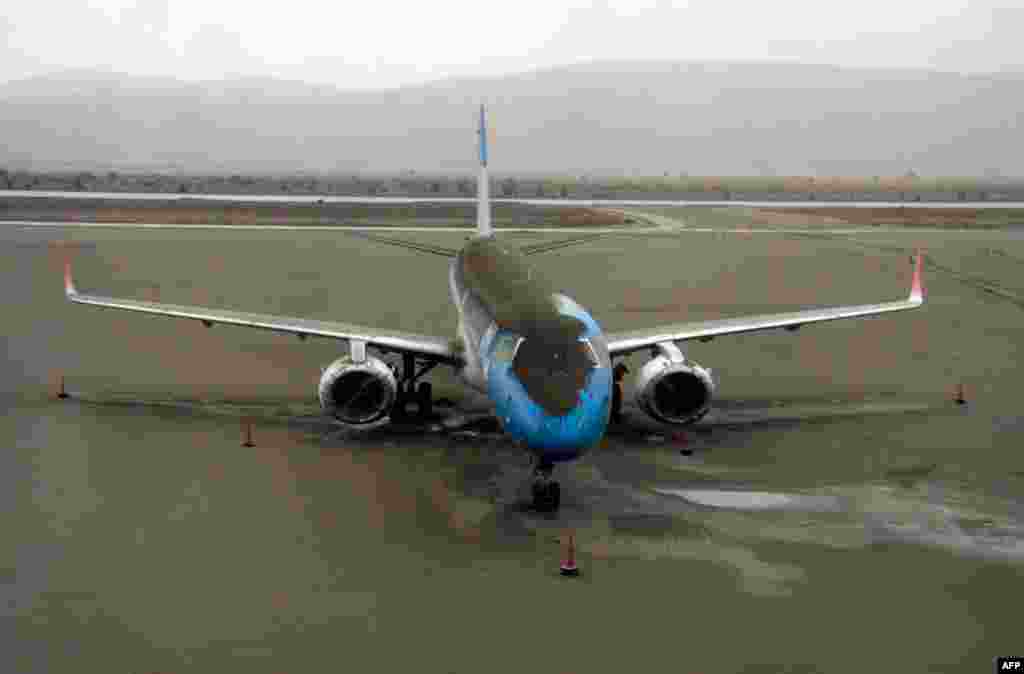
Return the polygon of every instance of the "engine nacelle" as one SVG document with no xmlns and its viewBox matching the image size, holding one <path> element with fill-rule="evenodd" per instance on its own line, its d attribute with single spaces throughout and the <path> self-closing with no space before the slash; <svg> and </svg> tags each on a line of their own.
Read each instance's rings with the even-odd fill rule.
<svg viewBox="0 0 1024 674">
<path fill-rule="evenodd" d="M 692 361 L 686 360 L 676 348 L 675 354 L 655 356 L 640 369 L 636 380 L 637 402 L 646 413 L 660 421 L 676 425 L 692 424 L 705 416 L 710 409 L 715 389 L 714 381 L 710 370 Z"/>
<path fill-rule="evenodd" d="M 380 420 L 389 414 L 395 401 L 398 387 L 394 373 L 384 362 L 376 358 L 368 357 L 361 362 L 354 362 L 349 355 L 338 359 L 325 368 L 319 382 L 318 393 L 320 403 L 323 410 L 346 424 L 360 426 L 371 424 Z"/>
</svg>

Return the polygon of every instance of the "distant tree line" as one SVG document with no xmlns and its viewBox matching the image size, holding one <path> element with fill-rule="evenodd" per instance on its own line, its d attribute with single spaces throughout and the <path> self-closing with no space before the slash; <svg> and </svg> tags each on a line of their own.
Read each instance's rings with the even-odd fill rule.
<svg viewBox="0 0 1024 674">
<path fill-rule="evenodd" d="M 731 200 L 789 195 L 812 200 L 874 198 L 908 201 L 938 199 L 956 201 L 995 199 L 1024 199 L 1024 180 L 981 178 L 924 178 L 911 169 L 901 176 L 835 177 L 700 177 L 684 171 L 651 177 L 600 177 L 586 176 L 546 177 L 501 175 L 492 178 L 492 194 L 499 198 L 696 198 Z M 411 170 L 392 175 L 344 174 L 294 175 L 187 175 L 179 173 L 135 173 L 124 171 L 35 172 L 24 170 L 0 169 L 0 189 L 185 194 L 284 194 L 300 196 L 377 196 L 472 197 L 476 192 L 476 178 L 463 175 L 429 175 Z"/>
</svg>

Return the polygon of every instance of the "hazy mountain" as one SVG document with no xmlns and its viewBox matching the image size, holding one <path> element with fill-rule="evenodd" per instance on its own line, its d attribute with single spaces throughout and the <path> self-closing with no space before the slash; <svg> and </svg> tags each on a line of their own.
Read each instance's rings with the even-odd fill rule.
<svg viewBox="0 0 1024 674">
<path fill-rule="evenodd" d="M 576 65 L 490 79 L 458 79 L 384 91 L 345 91 L 326 86 L 262 78 L 186 83 L 168 78 L 140 78 L 92 72 L 68 72 L 0 85 L 0 162 L 6 166 L 181 169 L 189 172 L 406 170 L 450 172 L 473 169 L 476 103 L 488 102 L 493 128 L 492 166 L 496 172 L 679 174 L 902 174 L 911 168 L 923 175 L 1024 175 L 1024 156 L 1017 149 L 1024 120 L 1024 73 L 970 75 L 908 70 L 862 70 L 800 64 L 631 62 Z"/>
</svg>

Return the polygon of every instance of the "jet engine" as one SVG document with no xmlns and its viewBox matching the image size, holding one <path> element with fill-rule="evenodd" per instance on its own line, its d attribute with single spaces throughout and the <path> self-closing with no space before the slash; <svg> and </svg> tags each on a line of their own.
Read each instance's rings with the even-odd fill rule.
<svg viewBox="0 0 1024 674">
<path fill-rule="evenodd" d="M 382 419 L 390 413 L 398 390 L 396 378 L 390 367 L 382 361 L 373 357 L 367 357 L 361 362 L 354 362 L 349 355 L 336 360 L 326 367 L 321 377 L 318 388 L 319 401 L 323 410 L 346 424 L 360 426 L 371 424 Z"/>
<path fill-rule="evenodd" d="M 650 360 L 640 369 L 636 380 L 637 402 L 647 414 L 663 422 L 678 425 L 690 424 L 699 420 L 709 411 L 715 388 L 711 370 L 685 358 L 675 345 Z"/>
</svg>

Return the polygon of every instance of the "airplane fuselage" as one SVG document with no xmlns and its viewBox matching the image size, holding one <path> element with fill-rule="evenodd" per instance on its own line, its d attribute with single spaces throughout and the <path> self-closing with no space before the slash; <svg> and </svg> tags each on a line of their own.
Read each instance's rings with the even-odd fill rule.
<svg viewBox="0 0 1024 674">
<path fill-rule="evenodd" d="M 449 271 L 449 289 L 459 317 L 458 336 L 463 347 L 464 364 L 459 373 L 465 383 L 488 396 L 505 431 L 535 453 L 541 461 L 551 463 L 576 459 L 601 439 L 608 425 L 612 382 L 610 357 L 600 326 L 584 308 L 540 279 L 518 251 L 510 249 L 492 236 L 471 238 L 452 262 Z"/>
<path fill-rule="evenodd" d="M 381 422 L 389 412 L 403 411 L 417 379 L 439 363 L 455 366 L 462 381 L 488 396 L 505 431 L 536 455 L 532 501 L 537 509 L 557 510 L 562 495 L 558 482 L 551 479 L 554 463 L 576 459 L 600 440 L 610 421 L 612 390 L 611 353 L 619 358 L 648 348 L 655 352 L 638 375 L 639 406 L 654 419 L 671 424 L 691 424 L 708 412 L 715 388 L 710 370 L 686 359 L 677 344 L 689 340 L 781 328 L 796 330 L 807 324 L 860 317 L 917 308 L 924 303 L 920 254 L 916 255 L 910 296 L 906 300 L 689 322 L 604 335 L 595 319 L 570 297 L 560 292 L 526 263 L 526 256 L 589 240 L 592 236 L 511 251 L 495 237 L 490 213 L 485 114 L 480 106 L 476 234 L 459 250 L 362 233 L 363 238 L 453 259 L 449 272 L 450 294 L 459 316 L 456 339 L 329 321 L 181 305 L 79 293 L 72 282 L 70 261 L 65 261 L 65 294 L 72 302 L 201 321 L 207 328 L 216 323 L 246 326 L 305 337 L 318 336 L 348 341 L 349 352 L 324 368 L 317 391 L 322 408 L 343 423 L 362 426 Z M 367 346 L 402 355 L 402 372 L 367 354 Z M 430 386 L 423 383 L 415 389 L 424 417 L 430 409 Z M 426 360 L 425 367 L 416 372 L 416 359 Z"/>
</svg>

